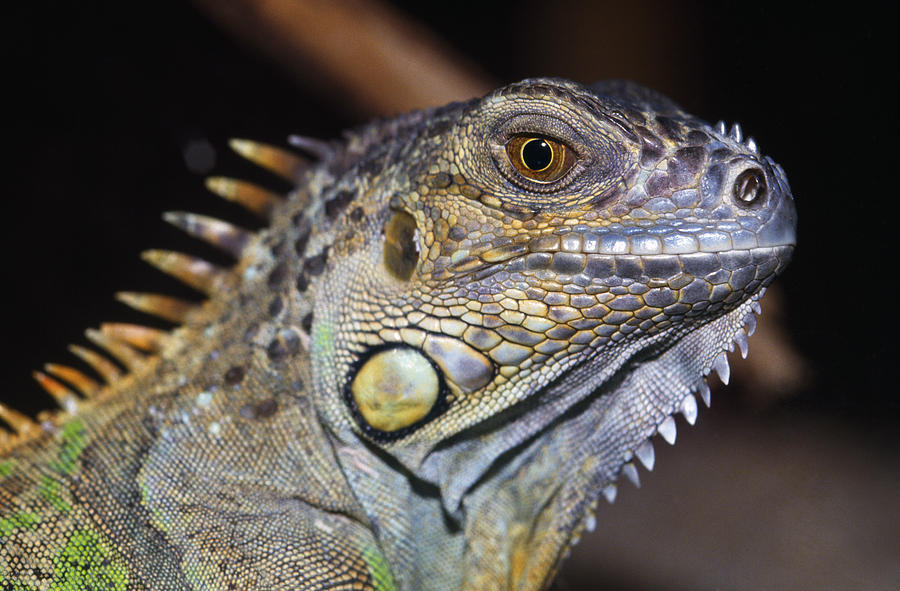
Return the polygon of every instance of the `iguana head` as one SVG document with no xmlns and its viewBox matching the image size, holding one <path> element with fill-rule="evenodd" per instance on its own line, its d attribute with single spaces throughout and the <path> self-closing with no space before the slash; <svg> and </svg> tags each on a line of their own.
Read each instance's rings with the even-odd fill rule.
<svg viewBox="0 0 900 591">
<path fill-rule="evenodd" d="M 705 391 L 705 377 L 714 368 L 727 372 L 724 352 L 747 341 L 744 331 L 765 288 L 789 261 L 795 240 L 796 212 L 783 171 L 736 127 L 711 126 L 685 113 L 667 99 L 633 84 L 612 82 L 588 87 L 553 79 L 533 79 L 510 85 L 478 100 L 373 126 L 352 137 L 346 153 L 365 153 L 331 190 L 349 192 L 350 204 L 334 222 L 332 252 L 317 295 L 311 341 L 317 404 L 327 425 L 343 441 L 363 440 L 412 478 L 436 487 L 445 511 L 464 524 L 465 535 L 497 536 L 483 548 L 497 553 L 518 580 L 543 580 L 603 492 L 612 497 L 617 476 L 634 471 L 633 456 L 652 464 L 646 442 L 657 432 L 674 435 L 673 414 L 681 411 L 691 422 L 696 414 L 695 393 Z"/>
</svg>

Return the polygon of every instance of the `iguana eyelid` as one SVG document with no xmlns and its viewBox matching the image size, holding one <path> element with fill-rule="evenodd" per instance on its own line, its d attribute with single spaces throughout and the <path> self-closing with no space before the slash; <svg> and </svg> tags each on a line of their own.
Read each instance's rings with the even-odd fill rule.
<svg viewBox="0 0 900 591">
<path fill-rule="evenodd" d="M 600 154 L 604 152 L 600 145 L 608 139 L 601 129 L 594 130 L 593 144 L 571 124 L 556 116 L 538 112 L 517 114 L 502 121 L 493 128 L 489 142 L 491 157 L 498 172 L 518 189 L 537 194 L 553 193 L 568 188 L 593 167 L 601 161 Z M 518 136 L 543 137 L 562 144 L 574 155 L 574 162 L 568 171 L 552 182 L 540 182 L 529 179 L 514 168 L 509 161 L 506 150 L 507 143 Z"/>
<path fill-rule="evenodd" d="M 575 152 L 576 156 L 581 156 L 590 150 L 583 136 L 573 127 L 568 123 L 554 116 L 538 113 L 525 113 L 513 116 L 499 123 L 492 132 L 490 142 L 492 146 L 500 145 L 505 146 L 513 137 L 525 135 L 544 137 L 563 144 Z"/>
</svg>

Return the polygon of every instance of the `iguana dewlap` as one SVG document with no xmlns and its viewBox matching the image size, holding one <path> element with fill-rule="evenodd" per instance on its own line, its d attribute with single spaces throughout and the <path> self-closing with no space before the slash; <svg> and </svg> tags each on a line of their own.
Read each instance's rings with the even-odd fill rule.
<svg viewBox="0 0 900 591">
<path fill-rule="evenodd" d="M 173 333 L 113 323 L 87 335 L 117 363 L 85 348 L 73 348 L 99 375 L 52 364 L 36 376 L 63 408 L 38 424 L 0 404 L 0 416 L 13 430 L 0 433 L 0 585 L 4 589 L 270 589 L 535 590 L 547 587 L 567 550 L 592 525 L 598 497 L 614 498 L 620 475 L 637 482 L 636 460 L 652 469 L 652 435 L 674 441 L 676 412 L 692 424 L 711 369 L 728 379 L 727 350 L 746 347 L 764 289 L 785 267 L 795 246 L 796 213 L 784 172 L 735 126 L 709 126 L 654 92 L 623 81 L 584 86 L 556 79 L 531 79 L 502 88 L 480 99 L 370 123 L 331 143 L 293 137 L 293 144 L 316 161 L 243 140 L 232 143 L 239 152 L 297 184 L 287 200 L 239 180 L 210 179 L 209 188 L 270 220 L 267 229 L 252 233 L 200 215 L 168 213 L 167 220 L 235 255 L 230 270 L 176 252 L 150 251 L 146 259 L 209 296 L 200 306 L 153 294 L 119 294 L 131 306 L 181 324 Z"/>
</svg>

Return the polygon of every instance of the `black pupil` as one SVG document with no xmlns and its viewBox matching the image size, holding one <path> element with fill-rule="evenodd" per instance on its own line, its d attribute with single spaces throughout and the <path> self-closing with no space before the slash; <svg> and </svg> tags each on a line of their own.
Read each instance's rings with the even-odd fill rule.
<svg viewBox="0 0 900 591">
<path fill-rule="evenodd" d="M 531 139 L 524 144 L 522 148 L 522 156 L 523 162 L 530 170 L 537 171 L 543 170 L 549 166 L 553 159 L 553 150 L 549 144 L 543 139 Z"/>
</svg>

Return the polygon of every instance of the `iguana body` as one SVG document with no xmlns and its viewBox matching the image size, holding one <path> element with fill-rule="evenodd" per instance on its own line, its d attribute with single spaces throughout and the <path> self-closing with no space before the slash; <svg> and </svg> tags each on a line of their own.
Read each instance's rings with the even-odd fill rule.
<svg viewBox="0 0 900 591">
<path fill-rule="evenodd" d="M 591 521 L 598 496 L 612 497 L 620 473 L 636 479 L 633 457 L 652 466 L 651 435 L 674 436 L 673 412 L 693 420 L 710 369 L 727 372 L 724 350 L 747 343 L 744 331 L 765 286 L 786 266 L 793 247 L 796 216 L 784 173 L 736 128 L 710 127 L 649 90 L 621 82 L 586 87 L 560 80 L 538 79 L 507 86 L 479 100 L 372 123 L 333 143 L 298 140 L 299 147 L 320 157 L 315 166 L 259 145 L 237 142 L 238 151 L 298 182 L 286 202 L 235 181 L 213 180 L 210 187 L 271 218 L 269 228 L 253 235 L 210 219 L 176 213 L 169 220 L 237 255 L 231 271 L 169 253 L 149 253 L 148 259 L 211 296 L 199 307 L 128 293 L 122 298 L 140 308 L 184 323 L 171 334 L 112 325 L 91 337 L 131 370 L 125 377 L 96 357 L 91 362 L 110 382 L 101 388 L 85 376 L 53 365 L 52 372 L 91 397 L 83 401 L 46 374 L 38 377 L 69 408 L 36 426 L 4 410 L 20 434 L 6 437 L 0 469 L 0 581 L 9 589 L 540 589 L 546 587 L 568 547 Z"/>
</svg>

